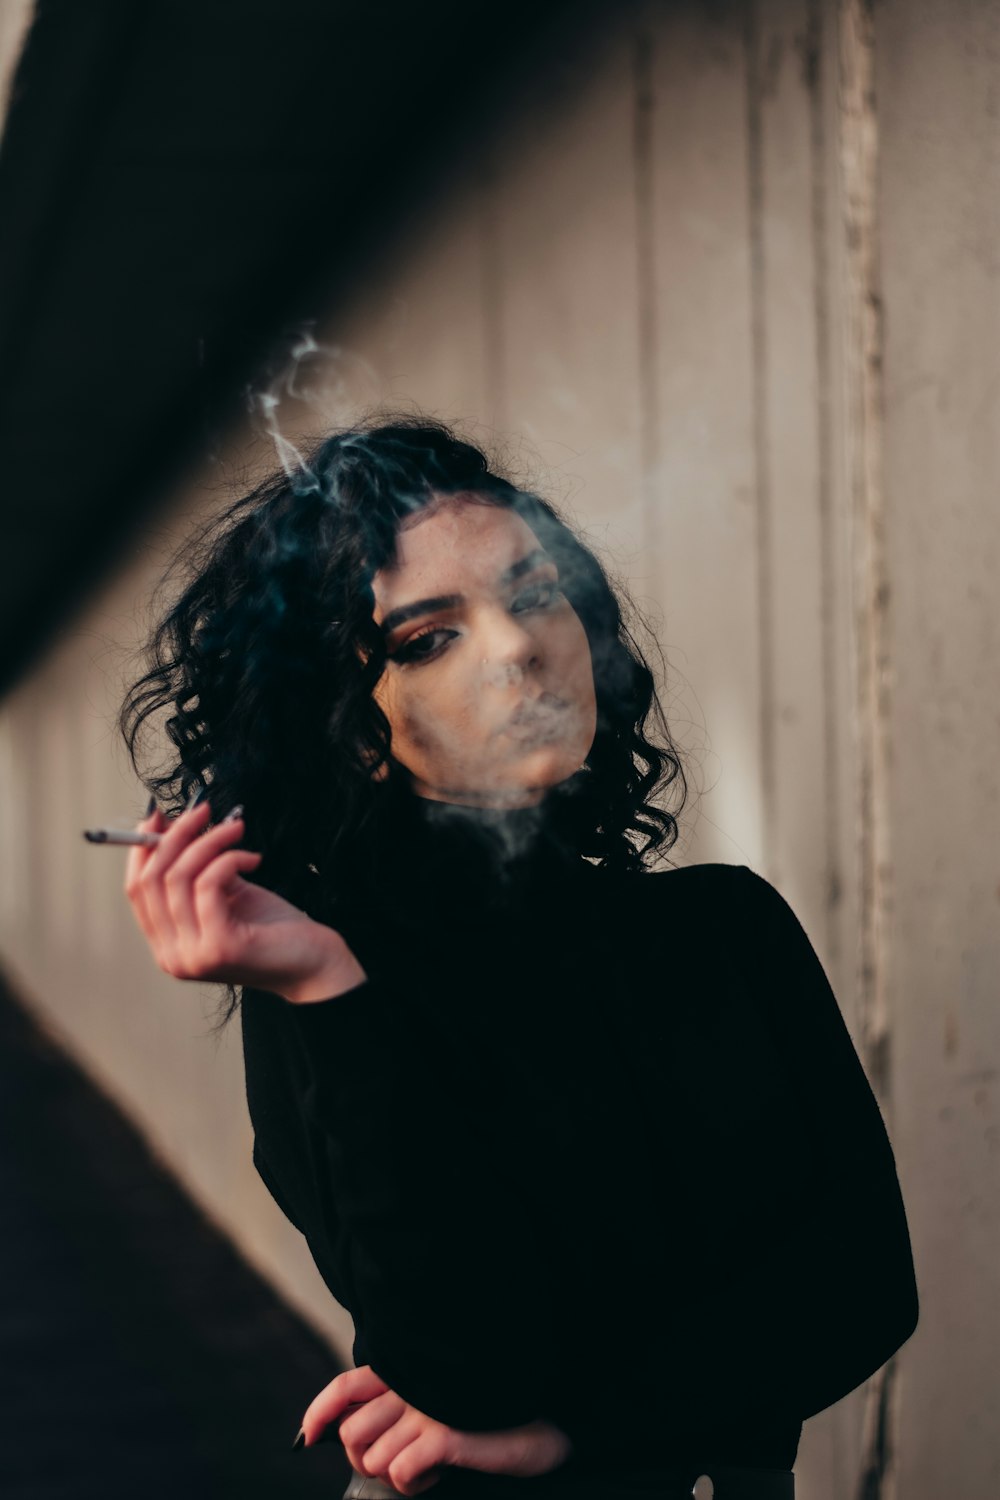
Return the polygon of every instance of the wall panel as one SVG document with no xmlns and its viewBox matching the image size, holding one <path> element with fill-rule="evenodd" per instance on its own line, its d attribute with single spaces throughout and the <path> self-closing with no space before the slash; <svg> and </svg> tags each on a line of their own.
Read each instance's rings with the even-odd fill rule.
<svg viewBox="0 0 1000 1500">
<path fill-rule="evenodd" d="M 499 134 L 494 151 L 494 227 L 504 378 L 500 414 L 505 428 L 525 443 L 525 460 L 540 464 L 540 481 L 590 529 L 612 566 L 635 571 L 644 539 L 639 441 L 639 360 L 634 178 L 634 61 L 631 29 L 616 22 L 596 47 L 591 36 L 568 36 L 558 61 Z"/>
<path fill-rule="evenodd" d="M 740 7 L 664 7 L 658 8 L 654 44 L 654 233 L 658 330 L 659 461 L 647 523 L 649 555 L 664 621 L 663 644 L 678 681 L 677 722 L 697 759 L 693 772 L 704 790 L 694 806 L 685 859 L 762 864 L 765 848 L 761 788 L 760 524 L 755 457 L 746 77 Z"/>
<path fill-rule="evenodd" d="M 877 12 L 886 401 L 885 448 L 893 648 L 891 820 L 896 894 L 893 945 L 897 1023 L 894 1039 L 895 1114 L 912 1183 L 910 1206 L 924 1300 L 913 1356 L 906 1366 L 900 1421 L 900 1494 L 992 1494 L 1000 1480 L 996 1417 L 1000 1380 L 1000 1231 L 998 1081 L 1000 1074 L 1000 772 L 998 707 L 1000 528 L 997 481 L 1000 466 L 1000 10 L 982 0 L 948 11 L 922 0 L 888 0 Z"/>
</svg>

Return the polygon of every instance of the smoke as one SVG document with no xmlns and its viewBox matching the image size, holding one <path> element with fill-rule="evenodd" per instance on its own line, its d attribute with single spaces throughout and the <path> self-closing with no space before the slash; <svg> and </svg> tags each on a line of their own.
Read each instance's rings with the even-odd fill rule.
<svg viewBox="0 0 1000 1500">
<path fill-rule="evenodd" d="M 504 806 L 501 793 L 493 805 L 473 806 L 460 799 L 467 794 L 456 791 L 456 801 L 421 799 L 423 820 L 439 839 L 445 836 L 444 851 L 450 846 L 466 850 L 471 846 L 478 846 L 503 885 L 517 884 L 526 861 L 530 862 L 534 853 L 552 832 L 553 798 L 578 792 L 587 772 L 582 768 L 576 775 L 552 788 L 541 802 L 525 807 L 512 795 L 510 806 Z"/>
<path fill-rule="evenodd" d="M 308 320 L 292 332 L 284 346 L 279 346 L 264 374 L 264 384 L 247 386 L 246 396 L 249 415 L 263 436 L 272 443 L 277 459 L 297 494 L 319 493 L 320 482 L 289 433 L 296 432 L 307 422 L 324 432 L 353 423 L 360 412 L 382 397 L 382 382 L 374 366 L 361 355 L 338 344 L 319 343 L 313 333 L 314 321 Z"/>
</svg>

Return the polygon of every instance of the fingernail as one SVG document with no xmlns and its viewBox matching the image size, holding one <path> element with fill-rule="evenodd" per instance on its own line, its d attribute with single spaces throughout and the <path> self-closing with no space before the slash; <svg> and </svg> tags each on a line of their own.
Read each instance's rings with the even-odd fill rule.
<svg viewBox="0 0 1000 1500">
<path fill-rule="evenodd" d="M 202 802 L 207 794 L 205 786 L 202 783 L 197 790 L 192 792 L 189 797 L 184 810 L 188 811 Z"/>
<path fill-rule="evenodd" d="M 225 816 L 221 821 L 224 822 L 236 820 L 242 816 L 244 808 L 242 804 L 237 804 Z"/>
<path fill-rule="evenodd" d="M 155 795 L 151 795 L 148 802 L 145 812 L 144 817 L 149 818 L 156 809 L 157 805 Z"/>
<path fill-rule="evenodd" d="M 293 1451 L 302 1447 L 305 1442 L 305 1433 L 303 1428 L 300 1428 L 292 1446 Z"/>
</svg>

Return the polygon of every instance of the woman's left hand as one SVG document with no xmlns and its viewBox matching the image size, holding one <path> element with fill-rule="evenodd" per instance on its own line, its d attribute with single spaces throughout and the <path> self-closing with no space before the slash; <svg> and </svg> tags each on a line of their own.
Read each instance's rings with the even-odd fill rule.
<svg viewBox="0 0 1000 1500">
<path fill-rule="evenodd" d="M 343 1416 L 338 1432 L 352 1467 L 360 1473 L 381 1477 L 406 1496 L 419 1494 L 439 1481 L 441 1467 L 452 1466 L 526 1477 L 554 1470 L 568 1458 L 573 1447 L 568 1437 L 551 1423 L 539 1420 L 520 1427 L 492 1432 L 472 1433 L 456 1430 L 417 1410 L 392 1391 L 367 1364 L 341 1373 L 315 1397 L 301 1420 L 307 1447 L 321 1440 L 325 1427 Z M 362 1404 L 345 1416 L 346 1409 L 358 1403 Z"/>
</svg>

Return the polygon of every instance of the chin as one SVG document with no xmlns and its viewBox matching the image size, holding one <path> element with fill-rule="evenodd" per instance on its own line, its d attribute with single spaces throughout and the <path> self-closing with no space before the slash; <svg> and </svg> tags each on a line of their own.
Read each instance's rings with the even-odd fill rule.
<svg viewBox="0 0 1000 1500">
<path fill-rule="evenodd" d="M 484 766 L 470 785 L 468 768 L 463 766 L 424 786 L 422 794 L 439 800 L 464 801 L 477 805 L 526 806 L 540 802 L 549 790 L 573 777 L 584 764 L 591 745 L 570 747 L 564 741 L 539 745 L 499 765 L 494 762 L 488 769 Z"/>
<path fill-rule="evenodd" d="M 566 781 L 580 769 L 586 757 L 586 751 L 569 754 L 565 745 L 542 746 L 521 758 L 505 780 L 505 786 L 538 789 L 547 789 Z"/>
</svg>

